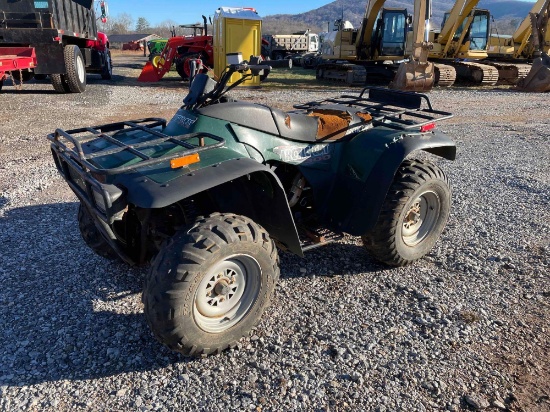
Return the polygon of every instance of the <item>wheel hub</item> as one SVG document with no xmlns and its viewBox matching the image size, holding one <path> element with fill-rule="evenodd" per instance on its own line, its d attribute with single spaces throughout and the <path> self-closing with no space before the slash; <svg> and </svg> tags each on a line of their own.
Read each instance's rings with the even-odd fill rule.
<svg viewBox="0 0 550 412">
<path fill-rule="evenodd" d="M 405 219 L 404 226 L 406 229 L 410 229 L 421 221 L 421 209 L 420 202 L 418 199 L 411 207 Z"/>
<path fill-rule="evenodd" d="M 260 286 L 261 269 L 255 259 L 245 255 L 240 255 L 234 258 L 225 259 L 214 265 L 199 284 L 195 297 L 194 313 L 197 322 L 203 330 L 212 333 L 219 333 L 238 323 L 246 314 L 257 298 Z"/>
<path fill-rule="evenodd" d="M 431 191 L 427 191 L 420 194 L 413 202 L 404 216 L 402 227 L 402 238 L 404 243 L 408 246 L 413 247 L 423 241 L 435 227 L 441 209 L 440 200 L 436 193 Z"/>
<path fill-rule="evenodd" d="M 227 306 L 231 304 L 230 300 L 236 295 L 240 286 L 236 278 L 236 273 L 230 269 L 225 269 L 227 270 L 218 273 L 210 278 L 206 285 L 206 302 L 211 308 L 204 308 L 203 305 L 199 305 L 199 311 L 206 316 L 219 316 L 223 310 L 227 310 Z M 219 308 L 219 311 L 214 308 Z"/>
</svg>

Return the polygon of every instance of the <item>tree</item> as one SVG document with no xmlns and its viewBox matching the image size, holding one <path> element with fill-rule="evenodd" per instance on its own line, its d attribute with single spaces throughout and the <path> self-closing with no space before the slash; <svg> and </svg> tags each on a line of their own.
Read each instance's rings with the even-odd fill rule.
<svg viewBox="0 0 550 412">
<path fill-rule="evenodd" d="M 150 25 L 146 18 L 142 17 L 139 17 L 136 24 L 135 31 L 139 33 L 142 33 L 150 29 Z"/>
<path fill-rule="evenodd" d="M 110 34 L 125 34 L 130 32 L 133 25 L 133 18 L 128 13 L 122 13 L 108 20 L 105 26 L 105 30 Z"/>
</svg>

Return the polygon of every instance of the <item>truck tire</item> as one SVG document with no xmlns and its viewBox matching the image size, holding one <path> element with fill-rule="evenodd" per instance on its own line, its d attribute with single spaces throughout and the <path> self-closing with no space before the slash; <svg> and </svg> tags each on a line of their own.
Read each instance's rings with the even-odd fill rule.
<svg viewBox="0 0 550 412">
<path fill-rule="evenodd" d="M 441 169 L 432 163 L 415 160 L 406 160 L 400 166 L 391 185 L 382 208 L 376 225 L 371 231 L 362 237 L 365 248 L 374 258 L 386 264 L 394 266 L 403 266 L 411 263 L 423 257 L 433 246 L 444 229 L 449 215 L 451 203 L 451 193 L 447 178 Z"/>
<path fill-rule="evenodd" d="M 111 80 L 112 78 L 112 62 L 110 50 L 106 50 L 105 62 L 104 66 L 102 67 L 101 78 L 105 80 Z"/>
<path fill-rule="evenodd" d="M 161 250 L 155 259 L 146 280 L 143 295 L 144 310 L 147 321 L 157 339 L 171 349 L 187 356 L 195 356 L 216 353 L 235 346 L 240 338 L 250 333 L 252 327 L 256 325 L 267 306 L 279 276 L 279 270 L 277 249 L 266 231 L 247 217 L 231 214 L 215 214 L 198 221 L 190 230 L 177 232 Z"/>
<path fill-rule="evenodd" d="M 87 246 L 100 256 L 110 260 L 115 260 L 120 259 L 116 253 L 103 237 L 97 228 L 91 215 L 87 207 L 81 203 L 80 203 L 78 211 L 78 222 L 81 235 Z"/>
<path fill-rule="evenodd" d="M 62 74 L 51 74 L 50 77 L 51 83 L 55 91 L 61 93 L 69 93 L 70 89 L 66 81 L 66 76 Z"/>
<path fill-rule="evenodd" d="M 84 58 L 83 57 L 78 46 L 70 44 L 64 47 L 64 56 L 67 74 L 65 74 L 66 82 L 71 93 L 81 93 L 85 91 L 86 87 L 86 74 Z"/>
</svg>

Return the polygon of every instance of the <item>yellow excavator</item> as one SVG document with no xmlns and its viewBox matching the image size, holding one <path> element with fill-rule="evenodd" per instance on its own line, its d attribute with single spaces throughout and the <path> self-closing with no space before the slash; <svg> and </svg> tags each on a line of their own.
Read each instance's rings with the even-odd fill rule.
<svg viewBox="0 0 550 412">
<path fill-rule="evenodd" d="M 317 79 L 343 81 L 350 85 L 358 85 L 363 86 L 368 78 L 388 81 L 392 80 L 390 87 L 401 90 L 428 91 L 432 88 L 434 80 L 433 64 L 428 62 L 428 52 L 431 46 L 427 36 L 431 11 L 431 0 L 415 0 L 413 17 L 408 14 L 407 9 L 395 8 L 382 8 L 386 0 L 369 0 L 360 29 L 355 29 L 342 21 L 338 21 L 334 31 L 325 36 L 321 52 L 322 61 L 317 67 Z"/>
<path fill-rule="evenodd" d="M 443 86 L 451 86 L 457 77 L 459 81 L 477 85 L 493 85 L 497 83 L 499 74 L 497 68 L 479 62 L 479 60 L 487 58 L 487 46 L 489 38 L 489 23 L 491 15 L 488 10 L 475 8 L 479 0 L 456 0 L 451 10 L 444 15 L 441 31 L 432 31 L 429 38 L 433 43 L 433 47 L 429 54 L 430 61 L 435 62 L 436 80 L 436 85 Z"/>
<path fill-rule="evenodd" d="M 490 63 L 499 68 L 499 76 L 503 79 L 509 79 L 511 84 L 517 83 L 517 88 L 524 91 L 537 92 L 545 92 L 550 90 L 550 0 L 538 0 L 533 6 L 529 14 L 523 21 L 511 37 L 491 36 L 488 51 Z"/>
</svg>

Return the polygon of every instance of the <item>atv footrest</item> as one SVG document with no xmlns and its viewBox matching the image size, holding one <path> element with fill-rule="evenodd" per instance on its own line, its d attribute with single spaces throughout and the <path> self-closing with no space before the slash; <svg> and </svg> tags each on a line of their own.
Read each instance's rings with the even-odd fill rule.
<svg viewBox="0 0 550 412">
<path fill-rule="evenodd" d="M 304 252 L 336 241 L 341 239 L 345 236 L 341 233 L 336 233 L 326 228 L 316 228 L 314 229 L 301 225 L 298 226 L 298 231 L 302 248 Z"/>
</svg>

